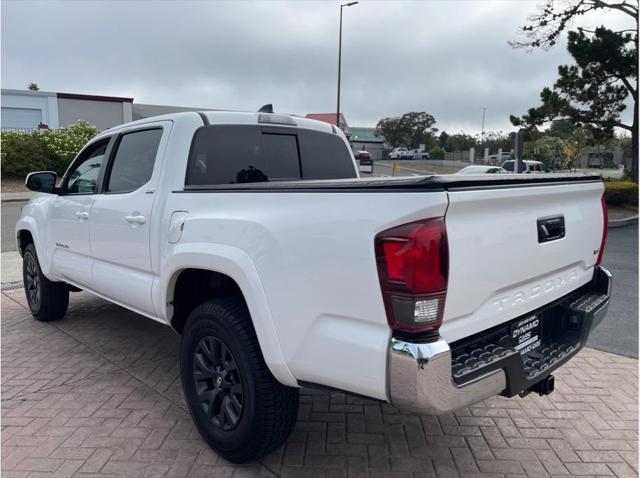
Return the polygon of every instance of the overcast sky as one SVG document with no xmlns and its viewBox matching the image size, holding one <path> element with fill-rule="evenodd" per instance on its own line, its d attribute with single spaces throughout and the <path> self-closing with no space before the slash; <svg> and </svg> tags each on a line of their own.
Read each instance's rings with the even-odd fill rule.
<svg viewBox="0 0 640 478">
<path fill-rule="evenodd" d="M 135 102 L 222 109 L 254 110 L 266 103 L 273 103 L 276 111 L 298 114 L 335 111 L 339 2 L 280 2 L 264 1 L 242 2 L 114 1 L 108 2 L 2 1 L 2 87 L 22 89 L 33 80 L 45 91 L 65 92 L 133 97 Z M 344 10 L 341 108 L 351 126 L 374 126 L 380 118 L 399 115 L 408 111 L 427 111 L 435 116 L 440 131 L 479 133 L 483 106 L 487 106 L 486 130 L 511 130 L 508 114 L 520 114 L 538 103 L 540 89 L 555 82 L 558 64 L 570 62 L 564 42 L 553 50 L 528 53 L 508 47 L 507 40 L 518 39 L 518 28 L 535 9 L 538 0 L 382 2 L 365 0 Z M 614 14 L 585 20 L 588 24 L 625 21 Z"/>
</svg>

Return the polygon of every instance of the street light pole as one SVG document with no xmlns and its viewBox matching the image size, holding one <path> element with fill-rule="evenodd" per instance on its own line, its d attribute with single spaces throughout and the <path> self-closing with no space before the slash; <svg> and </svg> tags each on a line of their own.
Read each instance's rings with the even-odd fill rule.
<svg viewBox="0 0 640 478">
<path fill-rule="evenodd" d="M 485 121 L 485 115 L 487 108 L 488 107 L 482 107 L 482 123 L 481 136 L 481 140 L 484 144 L 484 139 Z"/>
<path fill-rule="evenodd" d="M 342 11 L 344 7 L 352 6 L 359 3 L 358 1 L 354 1 L 346 4 L 341 4 L 340 7 L 339 35 L 339 44 L 338 67 L 338 76 L 337 97 L 336 120 L 336 124 L 340 129 L 340 95 L 341 73 L 341 59 L 342 37 Z"/>
</svg>

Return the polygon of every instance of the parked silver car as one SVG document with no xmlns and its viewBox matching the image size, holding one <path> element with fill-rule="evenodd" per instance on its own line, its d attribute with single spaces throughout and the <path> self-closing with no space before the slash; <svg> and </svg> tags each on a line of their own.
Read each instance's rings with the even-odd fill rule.
<svg viewBox="0 0 640 478">
<path fill-rule="evenodd" d="M 491 174 L 506 174 L 509 172 L 502 168 L 503 167 L 495 166 L 470 165 L 464 168 L 455 173 L 459 175 L 468 175 Z"/>
</svg>

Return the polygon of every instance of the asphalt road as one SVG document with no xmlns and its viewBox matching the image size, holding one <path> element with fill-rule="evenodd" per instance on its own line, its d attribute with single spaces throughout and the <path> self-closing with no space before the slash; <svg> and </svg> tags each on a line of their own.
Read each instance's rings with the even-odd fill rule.
<svg viewBox="0 0 640 478">
<path fill-rule="evenodd" d="M 14 227 L 20 215 L 21 207 L 28 201 L 3 201 L 1 204 L 1 252 L 16 251 L 16 245 L 14 235 Z"/>
<path fill-rule="evenodd" d="M 638 354 L 638 225 L 619 228 L 609 229 L 604 265 L 609 268 L 614 276 L 612 296 L 608 316 L 593 333 L 587 345 L 598 349 L 637 358 Z M 16 251 L 16 246 L 13 234 L 15 224 L 20 214 L 20 209 L 24 202 L 2 202 L 1 221 L 1 252 Z"/>
<path fill-rule="evenodd" d="M 393 164 L 387 164 L 379 162 L 374 162 L 374 173 L 378 175 L 387 176 L 391 176 L 393 171 Z M 398 175 L 407 176 L 417 176 L 421 175 L 420 173 L 416 173 L 416 171 L 410 171 L 405 169 L 401 167 Z M 428 173 L 423 173 L 424 174 Z"/>
<path fill-rule="evenodd" d="M 604 264 L 613 274 L 612 296 L 607 316 L 591 336 L 587 345 L 598 349 L 623 355 L 638 358 L 638 233 L 638 225 L 609 229 L 605 253 Z"/>
</svg>

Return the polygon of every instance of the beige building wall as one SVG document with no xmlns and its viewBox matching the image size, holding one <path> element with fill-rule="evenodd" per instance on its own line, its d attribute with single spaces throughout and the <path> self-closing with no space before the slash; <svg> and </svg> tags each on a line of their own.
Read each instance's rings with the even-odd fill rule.
<svg viewBox="0 0 640 478">
<path fill-rule="evenodd" d="M 62 97 L 59 93 L 58 98 L 58 105 L 59 127 L 67 127 L 80 121 L 84 121 L 95 126 L 100 132 L 113 127 L 128 122 L 132 120 L 132 102 L 123 100 L 113 99 L 95 99 L 91 97 L 81 98 L 74 98 Z"/>
</svg>

